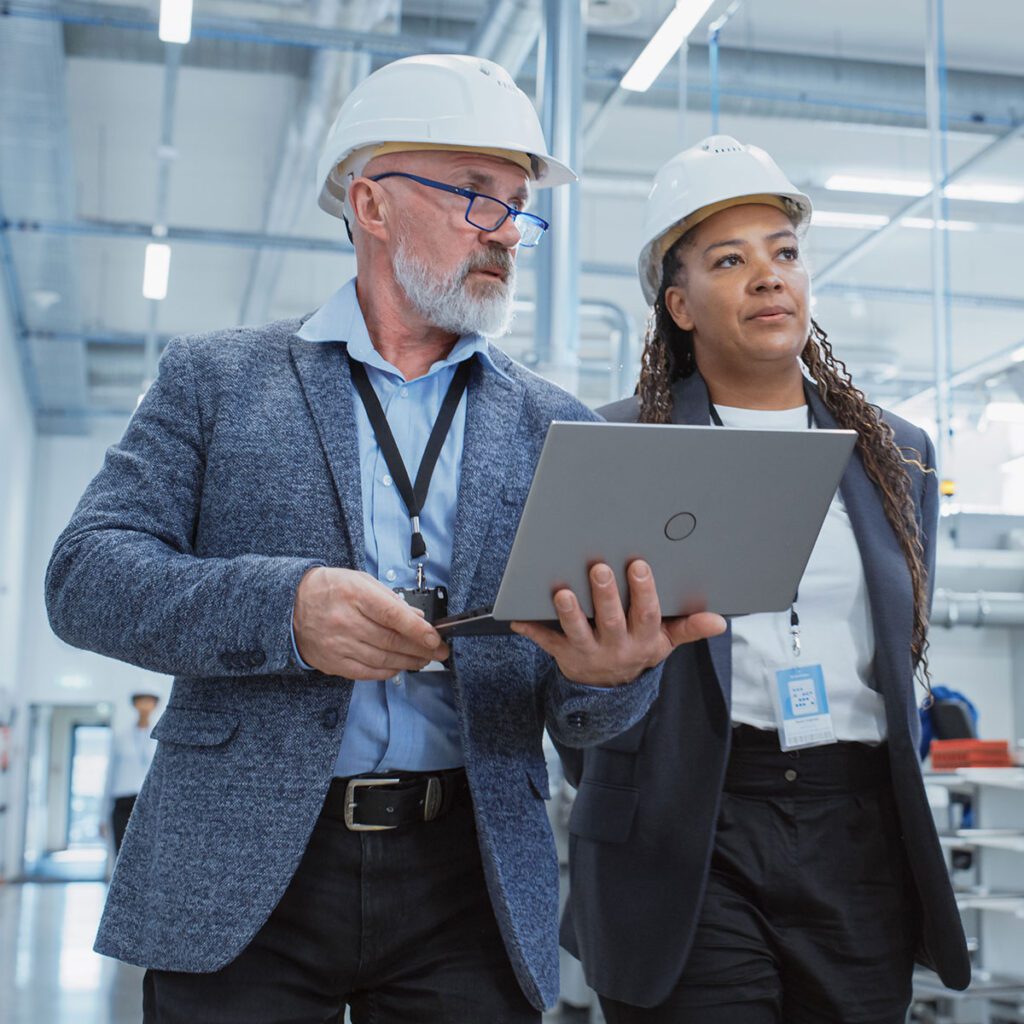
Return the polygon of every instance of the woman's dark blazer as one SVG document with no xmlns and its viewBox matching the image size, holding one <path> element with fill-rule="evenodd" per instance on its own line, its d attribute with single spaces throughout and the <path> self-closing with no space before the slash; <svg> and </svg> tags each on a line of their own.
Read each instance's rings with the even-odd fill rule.
<svg viewBox="0 0 1024 1024">
<path fill-rule="evenodd" d="M 730 742 L 731 632 L 675 650 L 666 665 L 659 697 L 643 720 L 616 739 L 585 750 L 561 750 L 568 779 L 579 788 L 569 823 L 571 890 L 562 927 L 562 945 L 582 960 L 589 983 L 602 995 L 637 1006 L 655 1006 L 668 997 L 688 956 L 704 894 Z M 878 492 L 855 453 L 839 486 L 863 560 L 875 632 L 875 675 L 885 700 L 892 778 L 907 854 L 920 899 L 923 928 L 917 960 L 937 971 L 947 986 L 965 988 L 971 976 L 963 931 L 925 792 L 917 753 L 919 726 L 911 651 L 912 587 L 904 556 L 886 518 Z M 933 576 L 938 503 L 936 475 L 909 467 L 930 581 Z M 702 378 L 696 373 L 673 386 L 673 423 L 708 424 L 708 393 Z M 925 467 L 933 464 L 933 445 L 923 431 L 896 416 L 885 414 L 900 447 L 917 450 Z M 599 410 L 611 422 L 635 422 L 640 411 L 635 396 Z M 826 429 L 837 425 L 810 383 L 805 388 L 817 425 Z"/>
</svg>

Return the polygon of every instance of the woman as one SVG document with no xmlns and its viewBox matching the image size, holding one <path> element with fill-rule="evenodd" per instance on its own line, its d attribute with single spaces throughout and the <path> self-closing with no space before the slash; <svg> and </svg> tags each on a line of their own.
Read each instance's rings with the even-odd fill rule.
<svg viewBox="0 0 1024 1024">
<path fill-rule="evenodd" d="M 666 667 L 659 699 L 644 720 L 616 740 L 586 751 L 562 751 L 569 777 L 579 789 L 570 822 L 572 887 L 562 942 L 581 959 L 610 1023 L 795 1024 L 905 1021 L 914 961 L 934 967 L 948 986 L 965 988 L 971 975 L 963 933 L 925 794 L 915 743 L 918 724 L 915 679 L 927 686 L 926 629 L 934 562 L 937 494 L 932 445 L 921 429 L 867 404 L 810 314 L 809 277 L 799 247 L 812 207 L 765 152 L 718 135 L 676 156 L 658 174 L 648 202 L 647 240 L 639 266 L 643 289 L 654 310 L 636 396 L 602 410 L 609 420 L 787 429 L 848 427 L 858 432 L 857 444 L 790 611 L 734 618 L 729 634 L 676 650 Z M 821 674 L 830 710 L 829 730 L 816 744 L 791 748 L 780 731 L 782 695 L 797 667 Z"/>
</svg>

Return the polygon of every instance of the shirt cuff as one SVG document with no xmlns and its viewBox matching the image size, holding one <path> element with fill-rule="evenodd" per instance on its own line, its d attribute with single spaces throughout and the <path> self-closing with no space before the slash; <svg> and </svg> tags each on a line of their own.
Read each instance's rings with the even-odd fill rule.
<svg viewBox="0 0 1024 1024">
<path fill-rule="evenodd" d="M 309 665 L 302 659 L 297 646 L 294 630 L 294 605 L 293 608 L 290 629 L 292 648 L 295 661 L 303 670 L 310 671 L 315 671 L 314 667 Z"/>
</svg>

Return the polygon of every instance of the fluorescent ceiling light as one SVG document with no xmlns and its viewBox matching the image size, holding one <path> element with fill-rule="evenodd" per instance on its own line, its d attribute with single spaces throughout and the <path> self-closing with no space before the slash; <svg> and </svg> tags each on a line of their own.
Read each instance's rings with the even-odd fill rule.
<svg viewBox="0 0 1024 1024">
<path fill-rule="evenodd" d="M 161 0 L 158 32 L 160 40 L 170 43 L 187 44 L 191 39 L 193 0 Z"/>
<path fill-rule="evenodd" d="M 939 220 L 939 228 L 950 231 L 975 231 L 978 227 L 977 223 L 961 220 Z M 932 218 L 904 217 L 900 222 L 902 227 L 931 230 L 935 223 Z"/>
<path fill-rule="evenodd" d="M 877 229 L 888 224 L 889 219 L 886 215 L 840 211 L 814 210 L 812 216 L 812 225 L 824 227 L 843 228 Z"/>
<path fill-rule="evenodd" d="M 1011 203 L 1019 203 L 1024 201 L 1024 187 L 981 183 L 970 185 L 952 183 L 945 188 L 945 195 L 950 198 L 983 202 Z"/>
<path fill-rule="evenodd" d="M 1001 465 L 1001 470 L 1005 473 L 1014 473 L 1024 469 L 1024 456 L 1017 456 L 1004 461 Z"/>
<path fill-rule="evenodd" d="M 991 422 L 1011 423 L 1024 424 L 1024 402 L 992 401 L 985 406 L 984 416 Z"/>
<path fill-rule="evenodd" d="M 167 294 L 171 253 L 171 249 L 169 245 L 162 243 L 150 243 L 146 245 L 143 287 L 143 296 L 148 299 L 159 301 L 165 299 Z"/>
<path fill-rule="evenodd" d="M 620 87 L 630 91 L 645 92 L 658 77 L 669 61 L 709 9 L 713 0 L 677 0 L 673 9 L 621 80 Z"/>
<path fill-rule="evenodd" d="M 1011 362 L 1018 363 L 1024 362 L 1024 345 L 1014 351 L 1011 356 Z"/>
<path fill-rule="evenodd" d="M 836 174 L 829 177 L 825 183 L 825 188 L 831 190 L 900 195 L 920 197 L 927 194 L 931 189 L 930 182 L 922 180 L 887 178 L 852 175 Z"/>
<path fill-rule="evenodd" d="M 833 190 L 921 197 L 931 192 L 931 183 L 925 179 L 910 179 L 837 174 L 829 177 L 825 183 L 825 189 Z M 944 189 L 947 198 L 982 202 L 1015 203 L 1024 202 L 1024 187 L 986 183 L 968 184 L 953 182 Z"/>
</svg>

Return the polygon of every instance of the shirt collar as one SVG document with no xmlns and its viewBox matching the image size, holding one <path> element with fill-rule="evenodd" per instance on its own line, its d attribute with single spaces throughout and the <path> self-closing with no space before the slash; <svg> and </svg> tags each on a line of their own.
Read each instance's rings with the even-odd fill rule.
<svg viewBox="0 0 1024 1024">
<path fill-rule="evenodd" d="M 349 357 L 392 375 L 402 377 L 400 371 L 381 356 L 371 341 L 357 297 L 355 277 L 332 295 L 299 329 L 297 336 L 308 342 L 346 342 Z M 487 339 L 478 333 L 461 336 L 445 359 L 435 362 L 423 376 L 430 376 L 443 368 L 453 366 L 478 354 L 483 364 L 507 380 L 508 376 L 493 361 Z"/>
</svg>

